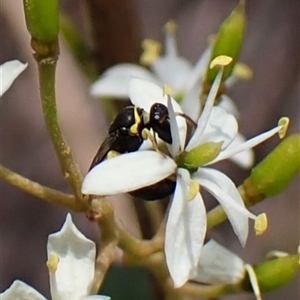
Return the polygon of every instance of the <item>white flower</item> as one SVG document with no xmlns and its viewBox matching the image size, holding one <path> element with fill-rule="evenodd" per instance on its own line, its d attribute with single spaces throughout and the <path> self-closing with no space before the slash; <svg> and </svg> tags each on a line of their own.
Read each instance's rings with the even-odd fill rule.
<svg viewBox="0 0 300 300">
<path fill-rule="evenodd" d="M 10 61 L 6 62 L 0 66 L 0 97 L 8 90 L 16 78 L 24 71 L 27 66 L 27 62 L 26 64 L 24 64 L 16 60 L 12 60 L 14 61 Z"/>
<path fill-rule="evenodd" d="M 166 26 L 165 55 L 159 56 L 157 52 L 160 46 L 157 42 L 149 40 L 144 41 L 145 47 L 145 52 L 142 57 L 142 61 L 144 56 L 152 56 L 146 59 L 152 72 L 147 69 L 137 65 L 131 64 L 119 64 L 110 68 L 102 74 L 98 80 L 91 86 L 91 94 L 98 97 L 115 97 L 127 99 L 130 92 L 128 89 L 128 83 L 131 77 L 137 77 L 154 83 L 161 86 L 166 85 L 170 87 L 172 96 L 180 102 L 181 108 L 185 114 L 195 121 L 199 118 L 201 109 L 199 96 L 202 94 L 202 82 L 204 79 L 204 75 L 208 66 L 212 47 L 208 47 L 198 61 L 194 66 L 186 59 L 178 55 L 175 33 L 175 22 L 169 21 Z M 248 149 L 229 158 L 243 168 L 249 168 L 253 165 L 254 157 L 252 149 Z M 233 115 L 238 116 L 238 111 L 233 101 L 227 95 L 223 94 L 220 98 L 219 108 L 220 106 Z M 224 83 L 228 87 L 237 81 L 238 76 L 234 74 Z M 245 140 L 241 134 L 237 133 L 234 143 L 243 143 Z M 247 67 L 242 67 L 243 71 Z M 137 101 L 138 104 L 143 101 Z M 174 110 L 178 111 L 176 106 Z M 248 77 L 244 75 L 240 77 Z"/>
<path fill-rule="evenodd" d="M 198 265 L 190 279 L 203 283 L 210 284 L 217 284 L 236 283 L 242 280 L 245 276 L 245 269 L 243 260 L 233 253 L 213 240 L 210 240 L 203 246 L 200 257 Z"/>
<path fill-rule="evenodd" d="M 94 272 L 96 251 L 94 242 L 86 238 L 74 225 L 70 214 L 68 214 L 65 222 L 61 230 L 54 234 L 49 235 L 47 247 L 48 259 L 47 264 L 50 276 L 50 283 L 52 300 L 87 300 L 91 299 L 105 300 L 109 300 L 109 297 L 97 295 L 89 296 L 90 286 L 94 276 Z M 22 281 L 15 280 L 9 289 L 3 292 L 0 296 L 2 300 L 44 300 L 47 299 L 34 289 Z"/>
<path fill-rule="evenodd" d="M 248 264 L 245 264 L 243 260 L 235 254 L 213 240 L 210 240 L 203 246 L 200 257 L 198 265 L 194 272 L 190 278 L 194 281 L 207 284 L 233 284 L 241 282 L 247 274 L 255 296 L 257 300 L 262 300 L 261 295 L 260 289 L 257 278 L 256 274 L 252 266 Z"/>
<path fill-rule="evenodd" d="M 215 157 L 203 166 L 197 166 L 196 171 L 189 171 L 183 167 L 177 168 L 176 188 L 173 196 L 166 227 L 165 250 L 167 264 L 176 288 L 184 284 L 198 264 L 206 231 L 206 212 L 199 188 L 204 188 L 218 200 L 224 209 L 242 245 L 245 244 L 248 234 L 248 218 L 256 219 L 254 215 L 247 210 L 239 193 L 233 182 L 224 174 L 217 170 L 205 167 L 220 160 L 225 159 L 241 151 L 253 147 L 282 129 L 281 125 L 240 145 L 236 146 L 232 143 L 237 133 L 238 128 L 236 119 L 222 108 L 212 106 L 220 84 L 222 74 L 220 71 L 213 84 L 203 111 L 199 119 L 197 128 L 186 147 L 183 147 L 185 135 L 178 130 L 178 121 L 182 117 L 175 117 L 173 106 L 174 100 L 169 96 L 168 106 L 173 142 L 169 149 L 172 157 L 164 156 L 155 152 L 150 156 L 151 151 L 141 151 L 122 155 L 95 166 L 87 175 L 83 182 L 82 191 L 85 194 L 110 195 L 118 193 L 131 191 L 158 182 L 172 174 L 176 161 L 182 150 L 190 151 L 207 142 L 222 143 L 222 147 Z M 130 90 L 135 91 L 134 98 L 140 101 L 139 106 L 144 107 L 150 107 L 152 102 L 158 102 L 162 100 L 163 91 L 157 87 L 153 88 L 154 84 L 138 79 L 132 79 L 130 83 Z M 115 167 L 117 158 L 118 160 L 118 168 Z M 149 155 L 149 163 L 145 162 Z"/>
</svg>

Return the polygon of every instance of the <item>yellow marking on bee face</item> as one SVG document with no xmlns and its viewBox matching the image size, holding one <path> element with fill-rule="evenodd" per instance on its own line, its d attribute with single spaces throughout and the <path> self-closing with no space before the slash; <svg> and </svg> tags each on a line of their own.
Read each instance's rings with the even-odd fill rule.
<svg viewBox="0 0 300 300">
<path fill-rule="evenodd" d="M 137 107 L 135 107 L 134 110 L 134 118 L 135 122 L 130 128 L 130 133 L 134 134 L 138 134 L 138 129 L 139 123 L 140 125 L 142 121 L 137 110 Z"/>
</svg>

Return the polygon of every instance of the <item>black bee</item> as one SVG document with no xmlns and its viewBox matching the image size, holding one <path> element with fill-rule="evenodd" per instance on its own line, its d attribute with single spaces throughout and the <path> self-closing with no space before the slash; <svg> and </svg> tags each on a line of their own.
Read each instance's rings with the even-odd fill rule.
<svg viewBox="0 0 300 300">
<path fill-rule="evenodd" d="M 100 147 L 90 166 L 90 170 L 96 165 L 102 162 L 113 151 L 121 154 L 131 152 L 137 151 L 145 140 L 149 138 L 155 147 L 157 148 L 156 135 L 166 143 L 171 144 L 172 140 L 170 125 L 169 115 L 167 107 L 163 104 L 159 103 L 155 103 L 151 106 L 149 114 L 142 108 L 131 106 L 126 107 L 119 112 L 111 124 L 108 131 L 108 135 Z M 165 198 L 174 192 L 176 183 L 172 178 L 167 178 L 157 183 L 128 193 L 131 195 L 145 200 L 155 200 Z M 151 128 L 153 131 L 153 136 L 150 132 Z"/>
</svg>

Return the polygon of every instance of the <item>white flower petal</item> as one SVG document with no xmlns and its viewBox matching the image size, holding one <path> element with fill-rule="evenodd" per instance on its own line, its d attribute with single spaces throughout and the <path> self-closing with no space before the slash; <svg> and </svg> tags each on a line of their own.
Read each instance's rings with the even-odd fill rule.
<svg viewBox="0 0 300 300">
<path fill-rule="evenodd" d="M 152 82 L 158 82 L 154 75 L 145 68 L 132 64 L 119 64 L 110 68 L 102 74 L 98 80 L 91 85 L 90 91 L 91 95 L 99 97 L 111 97 L 127 99 L 129 98 L 128 93 L 128 84 L 131 76 L 142 78 L 148 80 Z"/>
<path fill-rule="evenodd" d="M 183 99 L 180 103 L 181 106 L 184 113 L 188 116 L 195 122 L 197 122 L 199 118 L 201 110 L 201 103 L 200 98 L 201 90 L 202 88 L 200 84 L 196 85 L 190 89 L 185 92 L 184 95 Z"/>
<path fill-rule="evenodd" d="M 210 115 L 204 130 L 201 135 L 198 135 L 197 128 L 192 138 L 193 141 L 189 142 L 187 150 L 190 150 L 190 145 L 196 146 L 202 144 L 206 142 L 223 142 L 222 149 L 225 149 L 231 144 L 238 132 L 238 125 L 236 120 L 234 116 L 228 113 L 223 109 L 219 107 L 213 107 L 211 111 Z M 197 140 L 193 137 L 196 136 Z"/>
<path fill-rule="evenodd" d="M 167 177 L 176 171 L 177 165 L 170 157 L 164 156 L 162 154 L 155 151 L 149 151 L 145 150 L 121 155 L 107 160 L 97 165 L 88 173 L 84 179 L 81 190 L 83 194 L 104 195 L 112 195 L 132 191 L 155 183 Z"/>
<path fill-rule="evenodd" d="M 224 109 L 229 113 L 233 115 L 237 118 L 239 118 L 239 112 L 235 104 L 232 99 L 230 99 L 227 95 L 223 94 L 220 98 L 220 102 L 218 106 L 218 107 L 222 107 Z"/>
<path fill-rule="evenodd" d="M 193 68 L 189 75 L 186 79 L 184 86 L 183 94 L 184 94 L 183 98 L 180 104 L 184 113 L 188 115 L 193 121 L 197 122 L 199 117 L 201 108 L 200 103 L 200 97 L 202 90 L 202 85 L 203 75 L 205 72 L 209 62 L 210 54 L 211 49 L 208 47 Z"/>
<path fill-rule="evenodd" d="M 188 171 L 179 168 L 178 173 L 176 188 L 168 216 L 166 227 L 165 248 L 165 252 L 167 264 L 170 274 L 174 282 L 174 287 L 179 287 L 186 283 L 190 275 L 194 270 L 198 263 L 206 230 L 206 212 L 199 192 L 194 199 L 187 201 L 187 190 L 189 179 Z"/>
<path fill-rule="evenodd" d="M 54 234 L 49 235 L 47 247 L 48 261 L 52 255 L 58 255 L 59 259 L 55 273 L 50 273 L 50 281 L 52 300 L 70 299 L 75 300 L 79 300 L 83 297 L 89 294 L 90 285 L 94 277 L 94 269 L 96 250 L 94 242 L 86 238 L 74 225 L 70 214 L 68 214 L 65 222 L 61 230 Z"/>
<path fill-rule="evenodd" d="M 254 163 L 254 151 L 250 148 L 247 149 L 234 155 L 233 155 L 228 158 L 238 165 L 243 168 L 248 169 L 252 167 Z M 238 133 L 235 137 L 233 141 L 230 145 L 229 147 L 232 148 L 244 143 L 245 143 L 246 140 L 245 139 L 242 135 Z M 212 162 L 208 164 L 208 165 L 212 163 Z"/>
<path fill-rule="evenodd" d="M 228 217 L 229 220 L 232 225 L 234 231 L 239 238 L 240 242 L 244 247 L 248 234 L 248 218 L 252 218 L 255 219 L 255 215 L 254 215 L 246 209 L 243 201 L 237 189 L 232 181 L 224 174 L 214 169 L 206 168 L 199 168 L 197 172 L 193 174 L 192 178 L 199 182 L 200 186 L 202 186 L 206 189 L 219 201 Z"/>
<path fill-rule="evenodd" d="M 244 278 L 245 272 L 244 263 L 242 259 L 235 254 L 219 244 L 215 240 L 211 240 L 205 244 L 202 249 L 198 267 L 196 274 L 191 278 L 202 283 L 213 284 L 232 284 L 238 282 Z"/>
<path fill-rule="evenodd" d="M 168 98 L 166 94 L 164 95 L 162 88 L 148 81 L 138 78 L 131 78 L 129 82 L 129 95 L 131 100 L 134 105 L 142 108 L 146 111 L 149 112 L 152 105 L 157 102 L 163 104 L 167 107 L 167 98 Z M 176 119 L 179 131 L 182 150 L 184 147 L 186 136 L 186 123 L 185 119 L 181 117 L 177 117 Z M 182 113 L 182 110 L 179 104 L 171 97 L 172 105 L 175 112 Z"/>
<path fill-rule="evenodd" d="M 233 156 L 237 154 L 252 148 L 259 144 L 268 139 L 280 131 L 281 127 L 282 126 L 278 126 L 268 131 L 258 135 L 252 138 L 241 144 L 230 145 L 230 146 L 223 151 L 221 151 L 219 155 L 212 161 L 209 163 L 211 164 L 215 162 L 223 160 Z"/>
<path fill-rule="evenodd" d="M 167 144 L 170 154 L 171 152 L 172 157 L 174 157 L 179 153 L 181 142 L 180 143 L 180 138 L 179 131 L 177 126 L 176 117 L 173 107 L 171 99 L 171 97 L 168 97 L 168 105 L 167 105 L 169 113 L 170 126 L 172 139 L 172 143 L 171 145 Z"/>
<path fill-rule="evenodd" d="M 2 293 L 0 295 L 1 300 L 45 300 L 47 299 L 43 296 L 33 288 L 25 283 L 19 280 L 15 280 L 11 286 L 6 290 Z"/>
<path fill-rule="evenodd" d="M 187 60 L 179 57 L 173 56 L 167 56 L 158 58 L 151 63 L 151 68 L 156 74 L 160 80 L 161 84 L 167 84 L 175 93 L 175 94 L 179 92 L 184 89 L 185 82 L 190 75 L 191 74 L 192 66 Z"/>
<path fill-rule="evenodd" d="M 206 127 L 212 111 L 214 102 L 220 85 L 223 72 L 223 69 L 220 69 L 213 83 L 209 93 L 207 97 L 205 105 L 200 117 L 198 121 L 197 128 L 194 133 L 186 148 L 187 152 L 188 151 L 200 144 L 198 142 L 199 139 L 202 135 Z"/>
<path fill-rule="evenodd" d="M 110 300 L 112 299 L 108 296 L 98 295 L 92 295 L 85 297 L 79 300 Z"/>
<path fill-rule="evenodd" d="M 17 60 L 12 60 L 14 61 L 10 61 L 6 62 L 0 66 L 0 97 L 8 90 L 16 78 L 24 71 L 28 64 L 26 63 L 24 64 Z"/>
<path fill-rule="evenodd" d="M 185 92 L 187 92 L 193 88 L 195 86 L 201 86 L 202 82 L 203 75 L 204 75 L 208 66 L 211 52 L 211 47 L 207 47 L 205 51 L 200 57 L 198 61 L 194 67 L 189 77 L 186 81 L 185 86 Z"/>
</svg>

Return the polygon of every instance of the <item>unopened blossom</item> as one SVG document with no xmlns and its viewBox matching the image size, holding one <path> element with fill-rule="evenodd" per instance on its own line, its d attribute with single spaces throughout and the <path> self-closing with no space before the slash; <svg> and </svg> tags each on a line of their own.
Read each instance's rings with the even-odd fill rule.
<svg viewBox="0 0 300 300">
<path fill-rule="evenodd" d="M 202 85 L 206 71 L 208 67 L 211 51 L 211 47 L 208 47 L 193 66 L 186 58 L 179 56 L 177 48 L 176 35 L 176 25 L 172 20 L 166 24 L 165 29 L 166 34 L 165 39 L 165 55 L 159 55 L 161 46 L 158 42 L 151 40 L 146 40 L 143 42 L 144 52 L 141 57 L 141 62 L 150 67 L 151 71 L 138 65 L 132 64 L 119 64 L 112 67 L 105 71 L 95 83 L 91 87 L 91 95 L 99 97 L 116 97 L 122 99 L 128 99 L 129 90 L 128 89 L 130 78 L 135 77 L 146 80 L 161 86 L 166 85 L 170 87 L 171 95 L 180 105 L 182 111 L 195 121 L 199 118 L 201 107 L 200 97 L 202 94 Z M 254 159 L 254 155 L 252 149 L 248 149 L 230 157 L 230 159 L 243 168 L 249 168 L 253 165 Z M 233 101 L 224 93 L 220 98 L 220 102 L 218 106 L 233 114 L 238 117 L 238 111 Z M 240 65 L 235 66 L 237 70 L 225 83 L 226 87 L 230 87 L 236 82 L 238 77 L 236 74 L 241 74 L 240 77 L 245 78 L 249 77 L 250 71 Z M 236 144 L 242 144 L 246 139 L 239 133 L 237 133 L 233 142 Z M 138 104 L 143 101 L 137 101 Z"/>
<path fill-rule="evenodd" d="M 257 277 L 252 266 L 246 263 L 238 256 L 215 241 L 211 240 L 204 245 L 202 249 L 201 254 L 197 268 L 194 271 L 190 278 L 192 280 L 200 283 L 211 284 L 233 284 L 240 283 L 245 277 L 247 275 L 253 290 L 253 292 L 257 300 L 262 300 L 261 295 L 260 288 L 258 282 Z"/>
<path fill-rule="evenodd" d="M 139 99 L 139 106 L 143 107 L 143 102 L 149 107 L 154 102 L 167 101 L 169 112 L 173 142 L 169 147 L 170 156 L 164 156 L 158 153 L 153 154 L 153 160 L 149 161 L 150 168 L 138 168 L 146 165 L 145 158 L 149 157 L 151 151 L 140 151 L 135 153 L 125 154 L 107 161 L 96 166 L 86 175 L 82 187 L 82 193 L 86 194 L 107 195 L 132 191 L 160 181 L 176 173 L 176 188 L 172 197 L 166 226 L 165 245 L 165 252 L 168 269 L 176 287 L 182 286 L 187 280 L 198 264 L 206 231 L 206 212 L 201 193 L 202 187 L 211 193 L 220 203 L 224 209 L 232 226 L 242 245 L 245 245 L 248 234 L 248 218 L 256 219 L 254 215 L 247 210 L 239 193 L 233 182 L 223 173 L 207 166 L 213 163 L 227 158 L 239 152 L 253 147 L 283 129 L 283 124 L 238 146 L 232 144 L 238 130 L 236 118 L 220 107 L 213 106 L 214 101 L 221 81 L 222 72 L 220 71 L 213 84 L 207 99 L 206 104 L 199 119 L 197 128 L 187 144 L 181 139 L 186 136 L 178 131 L 178 119 L 182 118 L 174 115 L 178 108 L 173 107 L 174 100 L 170 96 L 164 95 L 163 90 L 146 81 L 139 79 L 131 79 L 129 90 L 135 90 L 134 98 Z M 182 153 L 195 151 L 203 145 L 217 146 L 217 151 L 202 164 L 194 165 L 190 168 L 179 162 Z M 115 165 L 114 159 L 118 159 L 118 168 L 110 167 Z M 129 170 L 139 169 L 137 175 Z M 161 155 L 160 160 L 156 155 Z M 175 169 L 172 160 L 176 164 Z"/>
<path fill-rule="evenodd" d="M 17 60 L 12 60 L 14 61 L 10 61 L 3 63 L 0 67 L 0 97 L 8 90 L 16 78 L 24 71 L 27 66 L 27 62 L 25 65 Z"/>
<path fill-rule="evenodd" d="M 48 258 L 47 265 L 49 271 L 51 298 L 53 300 L 90 300 L 94 299 L 101 300 L 109 300 L 109 297 L 97 295 L 89 296 L 91 284 L 94 277 L 94 272 L 96 252 L 95 243 L 84 236 L 74 225 L 70 214 L 68 214 L 65 222 L 62 228 L 59 232 L 49 235 L 47 247 Z M 0 294 L 1 300 L 46 300 L 46 298 L 33 288 L 20 280 L 15 280 L 11 286 L 7 290 Z"/>
<path fill-rule="evenodd" d="M 203 246 L 197 268 L 195 269 L 193 274 L 191 275 L 190 279 L 203 283 L 210 284 L 231 284 L 239 282 L 245 277 L 246 270 L 245 269 L 243 260 L 235 254 L 224 247 L 215 241 L 214 240 L 210 240 Z"/>
</svg>

